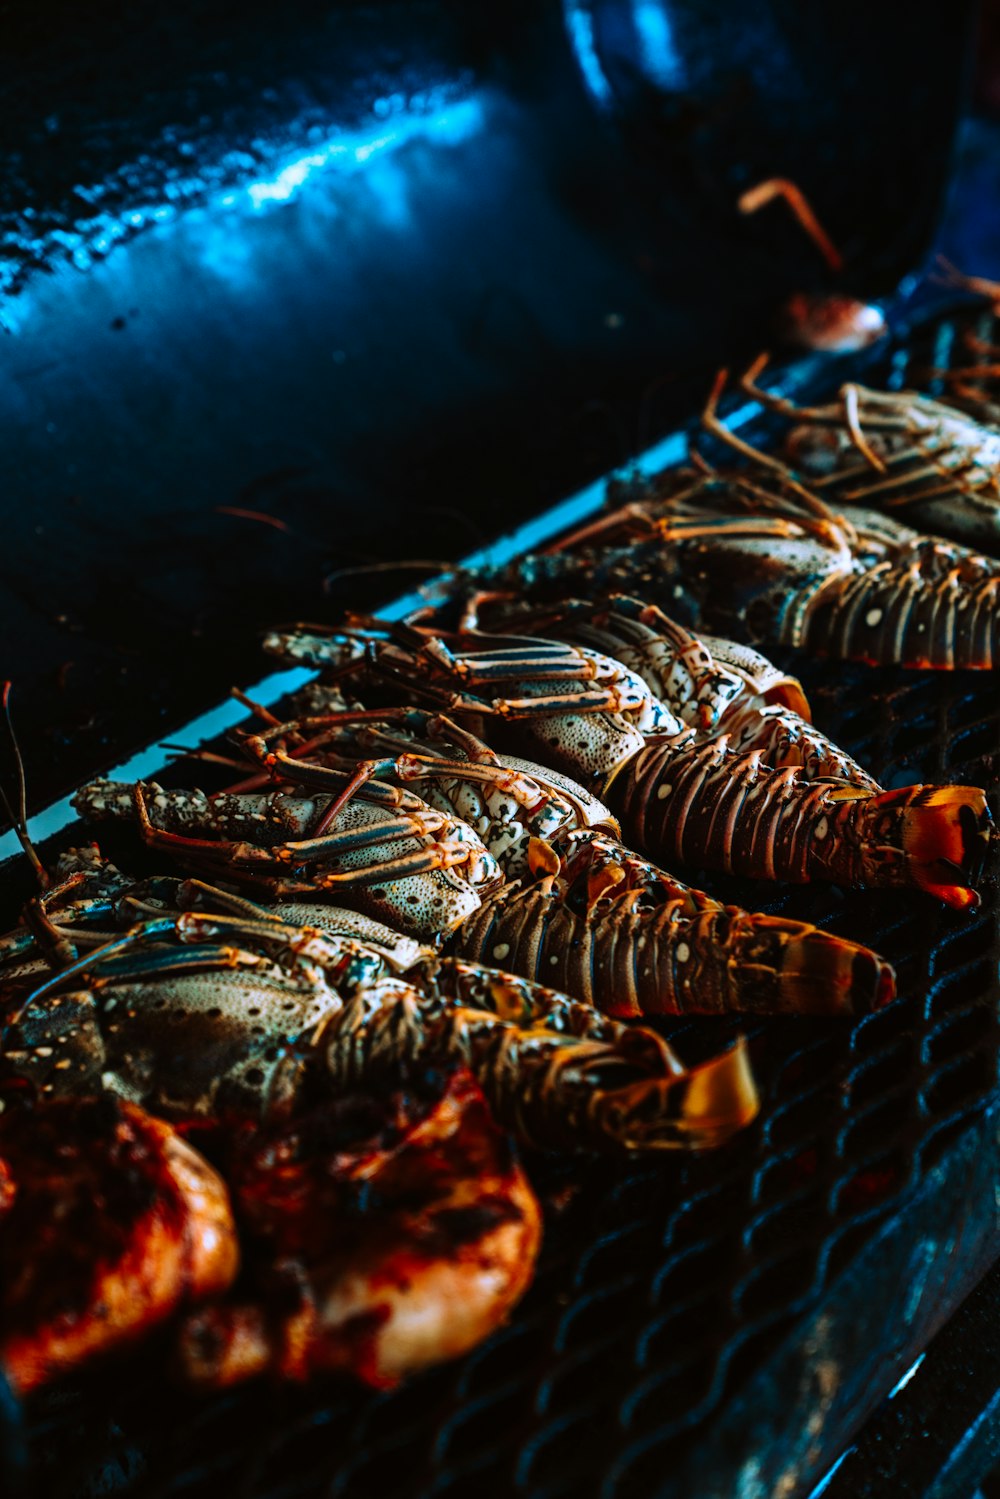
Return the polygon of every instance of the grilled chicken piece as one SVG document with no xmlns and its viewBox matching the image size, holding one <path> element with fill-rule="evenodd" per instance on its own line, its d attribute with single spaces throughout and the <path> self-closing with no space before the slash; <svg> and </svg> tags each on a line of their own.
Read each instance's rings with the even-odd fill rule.
<svg viewBox="0 0 1000 1499">
<path fill-rule="evenodd" d="M 227 1191 L 215 1171 L 165 1123 L 111 1095 L 98 1099 L 68 1099 L 9 1109 L 0 1116 L 0 1361 L 13 1388 L 23 1395 L 100 1352 L 138 1337 L 180 1307 L 225 1290 L 238 1270 L 238 1247 Z"/>
<path fill-rule="evenodd" d="M 374 1386 L 389 1386 L 422 1367 L 463 1354 L 503 1322 L 532 1279 L 541 1233 L 539 1207 L 503 1133 L 497 1129 L 472 1074 L 460 1069 L 430 1097 L 398 1092 L 386 1100 L 341 1099 L 278 1129 L 246 1134 L 226 1169 L 248 1259 L 254 1261 L 248 1298 L 206 1308 L 188 1318 L 180 1339 L 181 1366 L 188 1381 L 203 1387 L 224 1387 L 260 1373 L 297 1380 L 321 1371 L 344 1371 Z"/>
</svg>

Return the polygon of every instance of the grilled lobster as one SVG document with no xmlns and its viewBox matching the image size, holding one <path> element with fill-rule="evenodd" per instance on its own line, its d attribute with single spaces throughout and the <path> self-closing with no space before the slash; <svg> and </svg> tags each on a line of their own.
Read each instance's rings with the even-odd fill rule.
<svg viewBox="0 0 1000 1499">
<path fill-rule="evenodd" d="M 648 482 L 630 480 L 612 487 L 609 496 L 616 508 L 545 553 L 527 555 L 502 568 L 455 576 L 455 593 L 501 592 L 543 600 L 578 594 L 598 598 L 621 592 L 656 603 L 691 627 L 758 645 L 788 645 L 807 652 L 871 664 L 941 669 L 992 669 L 1000 664 L 1000 562 L 957 544 L 921 533 L 875 511 L 844 505 L 834 510 L 794 482 L 768 470 L 736 470 L 723 474 L 675 468 Z"/>
<path fill-rule="evenodd" d="M 279 725 L 243 741 L 276 776 L 294 776 L 316 789 L 336 781 L 324 771 L 354 767 L 353 784 L 377 774 L 407 785 L 417 780 L 428 803 L 472 822 L 509 881 L 453 932 L 449 949 L 553 985 L 609 1014 L 629 1016 L 690 1012 L 763 1011 L 861 1013 L 893 997 L 892 970 L 868 950 L 805 924 L 728 907 L 631 852 L 619 840 L 617 822 L 603 805 L 566 776 L 496 752 L 443 716 L 410 709 L 339 712 Z M 740 687 L 792 694 L 791 684 L 763 662 L 737 650 L 743 676 L 724 674 Z M 776 704 L 761 714 L 768 733 L 779 723 L 786 738 L 799 732 L 813 748 L 821 736 Z M 689 709 L 704 717 L 709 707 L 701 674 L 685 700 Z M 738 710 L 749 724 L 752 703 Z"/>
<path fill-rule="evenodd" d="M 316 926 L 295 921 L 296 908 L 276 914 L 198 884 L 192 895 L 212 908 L 153 916 L 81 956 L 16 1002 L 0 1039 L 0 1073 L 29 1082 L 43 1098 L 113 1089 L 172 1119 L 281 1118 L 343 1089 L 391 1085 L 429 1066 L 464 1064 L 475 1074 L 499 1122 L 533 1143 L 564 1148 L 706 1147 L 720 1142 L 752 1119 L 759 1105 L 741 1044 L 696 1068 L 687 1069 L 663 1040 L 647 1029 L 626 1027 L 551 989 L 459 958 L 443 958 L 353 913 L 323 907 Z"/>
<path fill-rule="evenodd" d="M 992 819 L 980 788 L 919 786 L 878 793 L 843 780 L 808 780 L 798 768 L 771 770 L 759 749 L 732 751 L 725 735 L 700 744 L 633 673 L 595 651 L 541 639 L 481 635 L 449 641 L 411 627 L 360 617 L 324 634 L 312 629 L 271 636 L 269 647 L 285 659 L 366 671 L 404 695 L 429 699 L 451 714 L 478 714 L 514 727 L 535 751 L 587 785 L 619 818 L 626 840 L 668 864 L 687 863 L 752 877 L 800 882 L 819 879 L 854 885 L 919 887 L 960 909 L 978 904 L 975 890 L 992 834 Z"/>
</svg>

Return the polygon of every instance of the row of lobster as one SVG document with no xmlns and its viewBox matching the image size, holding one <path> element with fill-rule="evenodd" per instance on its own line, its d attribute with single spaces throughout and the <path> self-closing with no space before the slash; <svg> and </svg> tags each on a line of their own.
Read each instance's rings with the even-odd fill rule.
<svg viewBox="0 0 1000 1499">
<path fill-rule="evenodd" d="M 760 1103 L 743 1042 L 689 1066 L 645 1019 L 686 1014 L 861 1015 L 894 999 L 894 970 L 875 951 L 806 923 L 731 906 L 684 880 L 685 869 L 783 882 L 903 889 L 961 910 L 973 907 L 994 830 L 982 787 L 916 785 L 888 791 L 815 725 L 801 684 L 758 652 L 770 642 L 874 663 L 943 668 L 1000 665 L 1000 507 L 1000 433 L 958 407 L 847 386 L 831 405 L 794 412 L 759 389 L 752 370 L 745 387 L 799 422 L 780 455 L 760 453 L 725 432 L 711 400 L 705 423 L 741 449 L 740 468 L 693 467 L 627 486 L 615 509 L 555 548 L 488 575 L 461 576 L 405 624 L 365 617 L 271 634 L 267 650 L 320 672 L 280 720 L 264 709 L 234 739 L 229 785 L 213 792 L 94 781 L 75 798 L 84 820 L 129 823 L 168 872 L 127 876 L 91 847 L 66 852 L 0 945 L 0 1360 L 22 1393 L 165 1322 L 184 1378 L 208 1389 L 266 1372 L 290 1378 L 333 1369 L 382 1385 L 473 1346 L 504 1318 L 529 1285 L 541 1238 L 539 1205 L 509 1143 L 559 1150 L 643 1151 L 718 1148 L 753 1121 Z M 928 536 L 873 508 L 882 504 L 953 535 Z"/>
</svg>

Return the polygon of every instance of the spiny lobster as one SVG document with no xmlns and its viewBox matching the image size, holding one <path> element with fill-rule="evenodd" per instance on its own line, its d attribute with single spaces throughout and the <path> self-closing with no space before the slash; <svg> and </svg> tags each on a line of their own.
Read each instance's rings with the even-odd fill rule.
<svg viewBox="0 0 1000 1499">
<path fill-rule="evenodd" d="M 339 1090 L 397 1082 L 410 1071 L 459 1062 L 474 1073 L 499 1122 L 532 1143 L 568 1148 L 704 1148 L 719 1144 L 753 1118 L 759 1106 L 743 1043 L 689 1070 L 654 1032 L 620 1024 L 555 991 L 503 972 L 415 947 L 410 940 L 335 908 L 275 913 L 199 883 L 177 892 L 211 908 L 153 913 L 123 895 L 123 909 L 147 918 L 74 959 L 26 996 L 16 995 L 0 1041 L 1 1073 L 29 1084 L 44 1098 L 112 1089 L 169 1118 L 283 1118 Z M 45 918 L 66 938 L 56 905 L 46 905 Z M 90 936 L 83 924 L 71 936 L 86 949 Z M 319 914 L 320 926 L 289 918 Z"/>
<path fill-rule="evenodd" d="M 800 682 L 748 647 L 712 636 L 698 636 L 667 616 L 661 608 L 622 594 L 599 601 L 570 599 L 545 607 L 486 599 L 488 627 L 514 633 L 537 632 L 549 638 L 599 649 L 623 662 L 702 740 L 725 733 L 732 750 L 760 749 L 772 768 L 799 767 L 810 779 L 833 778 L 878 791 L 877 780 L 812 724 L 810 707 Z M 477 618 L 477 611 L 467 606 L 462 622 Z"/>
<path fill-rule="evenodd" d="M 595 652 L 542 639 L 481 635 L 449 641 L 411 626 L 354 617 L 339 629 L 294 631 L 270 637 L 268 647 L 286 659 L 322 666 L 363 669 L 405 696 L 429 699 L 450 713 L 477 714 L 517 727 L 521 736 L 566 773 L 581 779 L 618 816 L 627 840 L 668 863 L 686 862 L 752 877 L 802 882 L 819 878 L 852 885 L 917 886 L 959 908 L 977 905 L 975 889 L 991 836 L 992 822 L 983 791 L 975 787 L 910 787 L 878 794 L 843 781 L 806 779 L 798 769 L 770 770 L 760 750 L 731 752 L 724 735 L 702 744 L 674 718 L 672 732 L 662 731 L 671 714 L 631 672 L 615 678 L 613 662 Z M 652 720 L 660 726 L 650 734 L 641 727 Z"/>
<path fill-rule="evenodd" d="M 928 537 L 876 511 L 843 505 L 834 509 L 790 479 L 768 469 L 708 472 L 684 468 L 669 470 L 651 481 L 625 481 L 608 491 L 614 509 L 544 553 L 529 554 L 504 567 L 454 577 L 452 588 L 457 595 L 499 591 L 544 600 L 580 593 L 592 598 L 620 592 L 650 600 L 692 627 L 758 644 L 794 646 L 807 652 L 871 664 L 943 669 L 1000 667 L 1000 562 L 936 537 Z"/>
<path fill-rule="evenodd" d="M 871 507 L 902 518 L 937 536 L 948 537 L 996 556 L 1000 550 L 1000 430 L 971 414 L 912 390 L 880 391 L 853 382 L 842 386 L 835 400 L 818 406 L 800 406 L 759 386 L 757 379 L 767 359 L 760 358 L 739 382 L 746 395 L 796 424 L 781 446 L 782 459 L 756 452 L 756 462 L 776 468 L 792 479 L 799 479 L 833 505 Z M 734 440 L 719 423 L 712 430 L 729 442 Z M 746 454 L 748 446 L 740 439 L 735 445 Z M 968 380 L 974 369 L 960 372 Z"/>
<path fill-rule="evenodd" d="M 300 781 L 315 792 L 328 785 L 335 796 L 307 803 L 322 810 L 315 832 L 355 787 L 378 773 L 408 785 L 418 781 L 428 801 L 450 818 L 462 815 L 470 820 L 509 880 L 454 930 L 450 950 L 554 985 L 605 1012 L 625 1017 L 690 1012 L 767 1012 L 862 1013 L 890 1000 L 894 991 L 892 968 L 868 949 L 802 922 L 752 913 L 717 901 L 623 847 L 616 820 L 603 804 L 567 777 L 495 752 L 442 715 L 409 710 L 344 711 L 273 726 L 242 741 L 268 772 Z M 204 868 L 202 833 L 226 828 L 218 799 L 203 827 L 197 819 L 207 800 L 199 793 L 172 792 L 142 799 L 165 821 L 173 816 L 193 839 L 174 838 L 171 851 L 190 867 Z M 83 807 L 130 818 L 135 803 L 127 788 L 98 784 L 80 793 Z M 225 867 L 226 843 L 211 842 L 207 869 L 239 879 L 246 860 Z M 384 903 L 397 904 L 389 880 L 379 891 Z"/>
<path fill-rule="evenodd" d="M 685 1012 L 763 1011 L 861 1013 L 893 997 L 892 969 L 868 950 L 803 923 L 728 907 L 623 847 L 613 814 L 574 781 L 530 762 L 500 755 L 442 715 L 409 710 L 346 710 L 275 726 L 242 742 L 273 775 L 298 777 L 317 790 L 325 784 L 345 796 L 327 767 L 353 768 L 354 785 L 376 774 L 406 785 L 418 781 L 429 803 L 472 822 L 509 881 L 458 927 L 448 942 L 450 950 L 552 984 L 606 1012 L 624 1017 Z"/>
</svg>

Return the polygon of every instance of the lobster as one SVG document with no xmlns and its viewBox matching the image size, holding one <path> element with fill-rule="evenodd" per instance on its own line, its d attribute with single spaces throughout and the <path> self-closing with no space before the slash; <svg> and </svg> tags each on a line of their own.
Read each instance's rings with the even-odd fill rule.
<svg viewBox="0 0 1000 1499">
<path fill-rule="evenodd" d="M 419 797 L 374 783 L 362 788 L 316 833 L 328 802 L 277 791 L 209 796 L 199 791 L 170 792 L 153 783 L 116 783 L 100 780 L 84 785 L 73 799 L 76 810 L 91 821 L 135 816 L 150 847 L 185 855 L 207 873 L 225 874 L 277 899 L 323 891 L 337 892 L 364 912 L 418 935 L 434 935 L 453 928 L 477 907 L 482 897 L 498 888 L 502 878 L 496 862 L 468 824 L 428 807 Z"/>
<path fill-rule="evenodd" d="M 621 1024 L 546 987 L 457 958 L 444 958 L 348 912 L 322 908 L 322 928 L 283 918 L 312 911 L 275 913 L 197 882 L 188 894 L 212 907 L 148 914 L 137 901 L 132 913 L 147 917 L 69 963 L 15 1002 L 0 1039 L 0 1074 L 30 1085 L 42 1099 L 111 1089 L 168 1118 L 282 1120 L 338 1091 L 397 1083 L 432 1066 L 462 1064 L 474 1074 L 499 1122 L 529 1142 L 550 1147 L 619 1149 L 704 1148 L 723 1142 L 755 1116 L 759 1105 L 743 1042 L 689 1070 L 654 1032 Z M 74 934 L 86 945 L 87 929 Z"/>
<path fill-rule="evenodd" d="M 847 884 L 920 887 L 959 909 L 977 905 L 975 889 L 992 835 L 992 820 L 981 788 L 919 786 L 877 793 L 843 781 L 806 779 L 798 769 L 770 770 L 760 750 L 730 751 L 725 734 L 702 744 L 675 719 L 674 732 L 643 732 L 642 723 L 672 717 L 632 672 L 615 679 L 613 662 L 588 650 L 539 639 L 479 635 L 473 652 L 407 625 L 359 617 L 330 632 L 294 631 L 269 637 L 269 648 L 287 660 L 367 671 L 407 696 L 418 695 L 453 713 L 480 714 L 518 727 L 521 736 L 568 774 L 582 780 L 616 814 L 627 840 L 665 863 L 690 862 L 725 872 L 798 883 L 818 879 Z"/>
<path fill-rule="evenodd" d="M 810 708 L 801 683 L 746 646 L 709 636 L 699 637 L 670 618 L 659 607 L 622 595 L 613 595 L 603 601 L 563 600 L 547 609 L 515 604 L 492 609 L 488 621 L 492 629 L 538 630 L 550 638 L 600 649 L 622 661 L 701 738 L 726 733 L 732 749 L 761 749 L 771 767 L 798 766 L 812 779 L 833 777 L 873 790 L 881 789 L 873 777 L 812 724 Z M 468 605 L 462 623 L 477 616 Z"/>
<path fill-rule="evenodd" d="M 1000 551 L 1000 430 L 966 412 L 911 390 L 879 391 L 853 382 L 842 386 L 834 402 L 805 408 L 760 387 L 756 380 L 767 359 L 763 355 L 739 381 L 742 391 L 762 405 L 796 424 L 782 443 L 783 468 L 789 479 L 799 479 L 832 504 L 875 508 L 914 523 L 918 528 L 997 555 Z M 732 437 L 720 423 L 712 423 L 712 431 L 731 443 Z M 776 466 L 781 460 L 757 453 L 757 462 Z M 959 388 L 968 400 L 969 389 L 959 381 Z M 746 453 L 747 445 L 740 439 L 737 448 Z M 977 371 L 960 371 L 966 380 Z"/>
<path fill-rule="evenodd" d="M 455 576 L 450 586 L 458 595 L 500 592 L 544 600 L 581 592 L 600 599 L 614 593 L 632 594 L 658 604 L 691 627 L 758 645 L 786 645 L 821 655 L 871 664 L 941 669 L 992 669 L 1000 663 L 1000 562 L 938 537 L 929 537 L 878 512 L 844 505 L 834 510 L 793 480 L 769 469 L 721 473 L 682 468 L 665 472 L 647 483 L 634 480 L 612 486 L 608 498 L 622 503 L 548 552 L 523 556 L 505 567 Z"/>
<path fill-rule="evenodd" d="M 619 840 L 617 822 L 602 804 L 570 779 L 526 761 L 500 755 L 446 717 L 414 709 L 336 712 L 278 725 L 242 741 L 274 775 L 291 775 L 318 789 L 338 781 L 327 770 L 353 767 L 354 785 L 376 774 L 407 784 L 417 779 L 430 804 L 470 820 L 503 870 L 507 882 L 447 938 L 448 950 L 549 983 L 605 1012 L 624 1017 L 690 1012 L 769 1011 L 859 1014 L 890 1000 L 894 991 L 891 968 L 867 949 L 831 936 L 808 924 L 729 908 L 628 850 Z M 757 673 L 759 685 L 779 675 Z"/>
</svg>

